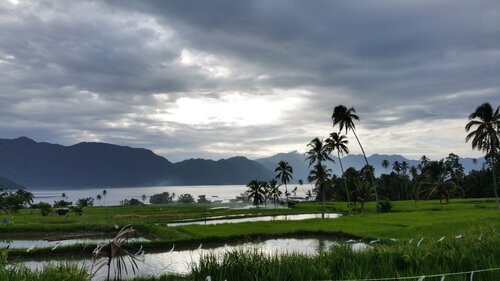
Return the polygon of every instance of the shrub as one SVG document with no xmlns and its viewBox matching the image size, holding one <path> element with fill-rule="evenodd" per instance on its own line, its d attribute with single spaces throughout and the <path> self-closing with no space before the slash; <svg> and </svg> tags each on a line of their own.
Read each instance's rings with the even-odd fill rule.
<svg viewBox="0 0 500 281">
<path fill-rule="evenodd" d="M 36 204 L 39 209 L 42 216 L 46 216 L 50 214 L 52 207 L 50 203 L 45 202 L 41 202 L 37 204 Z"/>
<path fill-rule="evenodd" d="M 93 206 L 94 202 L 94 198 L 90 197 L 86 198 L 82 198 L 78 199 L 77 203 L 75 204 L 81 207 Z"/>
<path fill-rule="evenodd" d="M 379 201 L 378 204 L 378 211 L 383 213 L 387 213 L 391 211 L 394 205 L 389 199 L 384 199 L 386 200 Z"/>
<path fill-rule="evenodd" d="M 145 205 L 140 200 L 133 198 L 131 199 L 125 199 L 120 201 L 120 204 L 126 206 L 136 206 Z"/>
<path fill-rule="evenodd" d="M 176 193 L 172 193 L 172 195 L 169 194 L 169 192 L 163 192 L 163 193 L 151 195 L 149 201 L 152 204 L 160 204 L 171 203 L 175 194 Z"/>
<path fill-rule="evenodd" d="M 195 201 L 192 195 L 190 194 L 182 194 L 178 196 L 178 202 L 181 203 L 193 203 Z"/>
</svg>

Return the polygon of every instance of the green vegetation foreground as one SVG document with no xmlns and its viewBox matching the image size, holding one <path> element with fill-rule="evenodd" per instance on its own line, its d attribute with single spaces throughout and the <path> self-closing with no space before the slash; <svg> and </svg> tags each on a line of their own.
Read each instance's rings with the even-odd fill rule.
<svg viewBox="0 0 500 281">
<path fill-rule="evenodd" d="M 346 268 L 345 273 L 358 278 L 369 276 L 383 276 L 390 272 L 405 275 L 413 273 L 454 272 L 459 266 L 466 270 L 473 270 L 500 265 L 500 243 L 497 228 L 500 222 L 500 218 L 493 199 L 464 199 L 451 201 L 442 208 L 438 200 L 416 202 L 412 201 L 397 201 L 391 213 L 377 213 L 371 202 L 365 212 L 349 216 L 345 202 L 327 202 L 327 211 L 341 212 L 345 215 L 337 219 L 317 219 L 298 221 L 253 222 L 249 223 L 212 225 L 194 225 L 178 227 L 167 227 L 166 223 L 174 220 L 195 218 L 203 220 L 205 216 L 236 214 L 258 215 L 306 213 L 322 212 L 323 207 L 321 202 L 300 203 L 294 209 L 226 210 L 221 209 L 209 210 L 201 204 L 144 206 L 86 207 L 82 215 L 57 216 L 51 215 L 44 217 L 32 214 L 37 210 L 23 210 L 11 217 L 8 223 L 2 226 L 2 235 L 28 236 L 33 233 L 40 235 L 53 234 L 61 235 L 78 232 L 104 231 L 113 234 L 115 224 L 121 226 L 131 223 L 135 228 L 158 239 L 144 246 L 148 253 L 156 249 L 168 249 L 173 244 L 218 241 L 242 241 L 260 238 L 285 236 L 316 235 L 331 237 L 359 237 L 366 240 L 379 239 L 382 243 L 366 253 L 347 253 L 348 249 L 336 249 L 330 253 L 323 253 L 315 257 L 296 255 L 284 257 L 267 257 L 257 254 L 250 254 L 232 260 L 229 253 L 220 265 L 206 260 L 185 280 L 205 280 L 207 275 L 216 276 L 213 272 L 227 272 L 227 280 L 233 280 L 238 267 L 230 268 L 228 264 L 238 265 L 241 273 L 254 268 L 258 274 L 252 280 L 270 280 L 280 276 L 287 280 L 313 280 L 301 277 L 307 274 L 314 276 L 348 277 L 336 274 L 341 266 Z M 34 276 L 47 276 L 45 271 L 30 274 L 24 269 L 7 269 L 3 267 L 0 277 L 11 276 L 7 280 L 45 280 Z M 61 247 L 53 251 L 49 249 L 37 251 L 41 255 L 75 251 L 82 252 L 81 248 Z M 481 274 L 487 278 L 476 280 L 500 280 L 497 275 Z M 79 272 L 73 268 L 70 272 L 79 280 L 84 280 Z M 82 251 L 91 257 L 92 246 Z M 49 271 L 64 273 L 63 269 L 48 268 Z M 448 237 L 440 244 L 436 244 L 442 235 Z M 422 248 L 416 246 L 416 242 L 423 238 Z M 298 272 L 285 272 L 284 268 L 292 268 Z M 398 244 L 390 245 L 392 239 L 399 239 Z M 21 273 L 30 278 L 16 279 Z M 176 279 L 179 277 L 163 277 L 162 280 Z M 484 240 L 478 240 L 479 234 L 485 234 Z M 463 276 L 459 279 L 446 278 L 446 280 L 466 280 Z M 450 239 L 462 235 L 463 239 Z M 67 277 L 59 280 L 74 280 Z M 272 278 L 265 278 L 266 274 Z"/>
</svg>

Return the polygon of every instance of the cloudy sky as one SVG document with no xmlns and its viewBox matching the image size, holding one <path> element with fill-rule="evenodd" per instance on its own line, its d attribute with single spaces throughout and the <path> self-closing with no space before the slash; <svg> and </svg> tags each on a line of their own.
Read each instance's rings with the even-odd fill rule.
<svg viewBox="0 0 500 281">
<path fill-rule="evenodd" d="M 368 154 L 399 154 L 416 159 L 424 154 L 436 159 L 453 152 L 462 156 L 479 157 L 464 140 L 467 117 L 482 102 L 500 105 L 500 1 L 475 1 L 395 0 L 361 1 L 291 1 L 287 0 L 223 1 L 50 1 L 9 0 L 0 2 L 0 138 L 13 138 L 24 135 L 36 140 L 70 145 L 83 141 L 99 141 L 150 149 L 172 161 L 198 157 L 216 159 L 238 155 L 257 158 L 295 150 L 305 152 L 307 143 L 314 137 L 325 137 L 333 130 L 330 117 L 334 106 L 341 104 L 354 107 L 361 119 L 357 124 L 357 132 Z M 350 134 L 352 154 L 361 152 Z"/>
</svg>

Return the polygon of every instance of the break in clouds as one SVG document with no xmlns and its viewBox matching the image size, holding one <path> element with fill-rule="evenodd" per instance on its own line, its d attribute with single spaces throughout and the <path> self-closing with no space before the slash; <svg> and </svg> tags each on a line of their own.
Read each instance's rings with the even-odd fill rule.
<svg viewBox="0 0 500 281">
<path fill-rule="evenodd" d="M 495 1 L 229 1 L 48 1 L 8 0 L 0 3 L 0 138 L 11 138 L 25 135 L 36 140 L 67 144 L 83 141 L 98 141 L 149 148 L 173 161 L 194 157 L 218 158 L 242 155 L 254 158 L 295 150 L 304 151 L 308 142 L 316 136 L 326 137 L 332 129 L 330 118 L 333 107 L 339 104 L 355 107 L 362 120 L 356 126 L 368 153 L 401 154 L 414 159 L 424 154 L 438 159 L 452 152 L 464 156 L 480 156 L 464 142 L 466 117 L 481 103 L 489 102 L 496 107 L 500 102 L 500 3 Z M 359 153 L 352 137 L 351 153 Z"/>
</svg>

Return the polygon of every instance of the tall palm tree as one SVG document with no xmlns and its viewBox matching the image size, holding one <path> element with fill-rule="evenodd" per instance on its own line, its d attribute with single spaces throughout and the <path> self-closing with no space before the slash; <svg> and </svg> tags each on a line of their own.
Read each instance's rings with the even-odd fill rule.
<svg viewBox="0 0 500 281">
<path fill-rule="evenodd" d="M 99 204 L 102 198 L 102 195 L 101 194 L 97 194 L 96 197 L 96 198 L 99 202 Z"/>
<path fill-rule="evenodd" d="M 386 171 L 387 173 L 387 168 L 389 167 L 390 163 L 387 159 L 384 159 L 381 164 L 382 166 Z"/>
<path fill-rule="evenodd" d="M 347 146 L 348 142 L 346 135 L 339 135 L 338 133 L 334 132 L 332 133 L 331 133 L 329 138 L 325 140 L 327 151 L 330 153 L 335 150 L 337 153 L 341 169 L 342 175 L 344 174 L 344 170 L 342 162 L 341 157 L 344 153 L 346 154 L 350 153 Z M 349 210 L 351 213 L 351 204 L 349 192 L 347 185 L 347 183 L 345 178 L 344 176 L 343 180 L 347 197 Z"/>
<path fill-rule="evenodd" d="M 287 184 L 293 178 L 292 173 L 293 175 L 293 168 L 288 164 L 289 163 L 284 161 L 280 161 L 277 167 L 274 171 L 274 172 L 278 172 L 276 179 L 280 179 L 281 183 L 285 185 L 285 193 L 287 202 L 288 204 L 288 197 L 289 195 L 287 189 Z"/>
<path fill-rule="evenodd" d="M 324 143 L 323 141 L 316 137 L 306 146 L 311 147 L 309 151 L 306 152 L 307 157 L 306 160 L 309 160 L 309 166 L 310 168 L 312 164 L 316 163 L 321 165 L 322 162 L 328 160 L 334 162 L 334 160 L 333 159 L 329 157 L 329 153 L 328 148 Z"/>
<path fill-rule="evenodd" d="M 253 199 L 253 205 L 257 206 L 257 208 L 259 208 L 259 204 L 263 202 L 264 200 L 264 190 L 263 188 L 265 184 L 265 182 L 260 181 L 256 180 L 252 180 L 247 186 L 249 188 L 246 192 L 249 199 Z"/>
<path fill-rule="evenodd" d="M 359 116 L 355 114 L 356 110 L 352 107 L 348 109 L 345 105 L 339 105 L 335 107 L 331 118 L 333 122 L 333 127 L 339 124 L 339 133 L 345 128 L 347 134 L 349 130 L 352 131 L 361 149 L 367 166 L 370 166 L 367 159 L 365 152 L 363 148 L 355 131 L 355 127 L 354 120 L 359 120 Z M 377 210 L 378 206 L 379 199 L 378 194 L 373 176 L 371 176 L 371 183 L 374 190 L 377 203 Z"/>
<path fill-rule="evenodd" d="M 500 209 L 500 205 L 497 191 L 496 182 L 495 164 L 500 151 L 500 106 L 498 106 L 494 112 L 490 103 L 484 103 L 476 108 L 474 112 L 469 115 L 469 122 L 465 125 L 466 133 L 473 129 L 466 137 L 466 142 L 472 139 L 472 148 L 477 149 L 484 152 L 486 157 L 490 159 L 492 164 L 493 178 L 493 187 L 496 200 L 497 208 Z"/>
<path fill-rule="evenodd" d="M 308 178 L 309 182 L 315 182 L 316 187 L 319 192 L 320 190 L 322 194 L 323 206 L 323 211 L 324 211 L 322 216 L 324 217 L 324 212 L 326 212 L 326 203 L 325 190 L 327 187 L 328 182 L 330 177 L 331 177 L 331 169 L 327 169 L 326 166 L 322 165 L 319 163 L 314 166 L 314 169 L 310 171 Z"/>
<path fill-rule="evenodd" d="M 271 179 L 268 183 L 269 191 L 269 195 L 270 197 L 273 201 L 275 208 L 276 206 L 276 200 L 277 202 L 282 194 L 282 193 L 279 189 L 279 185 L 276 179 Z"/>
<path fill-rule="evenodd" d="M 106 206 L 106 199 L 107 191 L 105 189 L 102 191 L 102 195 L 104 200 L 104 206 Z"/>
</svg>

